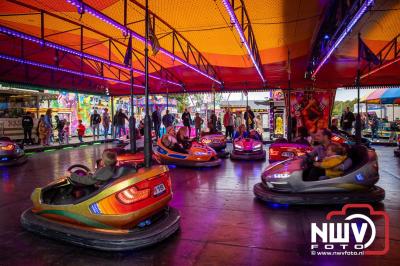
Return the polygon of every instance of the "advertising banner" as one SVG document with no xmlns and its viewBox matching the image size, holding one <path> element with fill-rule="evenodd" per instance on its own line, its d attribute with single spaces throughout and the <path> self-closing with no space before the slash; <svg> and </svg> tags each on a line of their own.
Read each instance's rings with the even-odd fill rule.
<svg viewBox="0 0 400 266">
<path fill-rule="evenodd" d="M 312 91 L 295 91 L 291 92 L 290 97 L 290 113 L 292 121 L 292 127 L 295 132 L 297 132 L 297 129 L 301 127 L 306 127 L 310 134 L 315 133 L 318 129 L 327 128 L 329 127 L 330 114 L 334 98 L 334 92 L 330 91 L 318 90 Z"/>
</svg>

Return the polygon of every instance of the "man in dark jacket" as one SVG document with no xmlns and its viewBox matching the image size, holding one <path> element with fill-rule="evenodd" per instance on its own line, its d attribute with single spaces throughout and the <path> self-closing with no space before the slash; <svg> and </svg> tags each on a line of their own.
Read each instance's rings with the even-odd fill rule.
<svg viewBox="0 0 400 266">
<path fill-rule="evenodd" d="M 253 111 L 251 110 L 250 106 L 247 106 L 246 111 L 244 114 L 245 124 L 246 122 L 246 128 L 248 132 L 250 129 L 254 129 L 254 120 L 255 116 Z"/>
<path fill-rule="evenodd" d="M 173 115 L 170 114 L 168 109 L 167 111 L 166 109 L 166 113 L 162 118 L 162 122 L 164 126 L 166 129 L 171 126 L 173 125 L 174 119 Z"/>
<path fill-rule="evenodd" d="M 375 115 L 374 114 L 369 122 L 371 129 L 371 140 L 374 141 L 374 139 L 380 140 L 379 139 L 378 134 L 379 122 L 378 117 Z"/>
<path fill-rule="evenodd" d="M 190 139 L 191 129 L 191 120 L 192 122 L 191 116 L 187 109 L 185 107 L 185 110 L 182 115 L 182 119 L 183 125 L 187 127 L 188 129 L 188 133 Z"/>
<path fill-rule="evenodd" d="M 119 138 L 122 136 L 121 131 L 122 130 L 124 135 L 126 135 L 125 122 L 125 120 L 128 120 L 128 118 L 125 113 L 123 113 L 121 109 L 119 109 L 114 117 L 115 134 L 115 138 Z"/>
<path fill-rule="evenodd" d="M 32 139 L 32 135 L 33 121 L 32 114 L 29 112 L 27 112 L 22 118 L 22 125 L 24 133 L 24 138 L 23 143 L 26 144 L 34 144 Z"/>
<path fill-rule="evenodd" d="M 212 110 L 211 113 L 210 118 L 208 124 L 209 129 L 210 133 L 216 133 L 218 132 L 217 127 L 217 117 L 214 110 Z"/>
<path fill-rule="evenodd" d="M 63 142 L 63 134 L 64 124 L 63 120 L 60 119 L 58 115 L 55 115 L 56 128 L 55 129 L 57 130 L 58 134 L 58 141 L 61 145 Z"/>
<path fill-rule="evenodd" d="M 156 139 L 158 139 L 160 136 L 160 132 L 161 118 L 161 114 L 157 105 L 155 108 L 155 109 L 152 114 L 152 119 L 153 125 L 155 132 Z"/>
<path fill-rule="evenodd" d="M 343 130 L 350 134 L 352 134 L 353 122 L 355 121 L 355 117 L 353 113 L 351 112 L 349 107 L 346 107 L 346 111 L 345 112 L 342 116 L 342 120 L 343 120 L 342 124 Z"/>
<path fill-rule="evenodd" d="M 90 117 L 90 125 L 92 129 L 93 135 L 93 140 L 96 140 L 96 130 L 97 132 L 97 139 L 99 139 L 100 132 L 99 131 L 99 127 L 101 122 L 101 118 L 100 114 L 98 114 L 97 110 L 94 110 L 93 114 Z"/>
</svg>

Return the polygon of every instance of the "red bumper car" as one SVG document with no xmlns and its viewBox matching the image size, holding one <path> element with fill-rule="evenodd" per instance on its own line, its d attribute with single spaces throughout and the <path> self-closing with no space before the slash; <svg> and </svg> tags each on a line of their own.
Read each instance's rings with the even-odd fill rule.
<svg viewBox="0 0 400 266">
<path fill-rule="evenodd" d="M 270 145 L 269 150 L 269 162 L 273 162 L 282 161 L 287 159 L 296 157 L 304 155 L 308 152 L 312 151 L 312 145 L 294 143 L 290 143 L 286 142 L 287 143 L 274 143 Z"/>
<path fill-rule="evenodd" d="M 210 147 L 214 149 L 217 153 L 219 158 L 225 158 L 229 156 L 229 152 L 226 151 L 226 138 L 221 132 L 213 133 L 209 133 L 203 132 L 199 142 Z"/>
<path fill-rule="evenodd" d="M 230 156 L 232 160 L 264 160 L 266 157 L 266 152 L 264 149 L 262 141 L 250 138 L 238 138 L 240 139 L 235 139 L 233 143 L 233 149 Z"/>
</svg>

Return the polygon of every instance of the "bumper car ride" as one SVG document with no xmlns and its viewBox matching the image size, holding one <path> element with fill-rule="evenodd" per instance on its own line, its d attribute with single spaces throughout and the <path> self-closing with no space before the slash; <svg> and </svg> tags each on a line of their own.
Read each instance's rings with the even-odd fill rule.
<svg viewBox="0 0 400 266">
<path fill-rule="evenodd" d="M 135 249 L 151 245 L 164 240 L 178 230 L 180 217 L 179 212 L 175 209 L 167 206 L 172 197 L 171 182 L 167 166 L 158 166 L 147 169 L 142 168 L 137 172 L 132 172 L 132 168 L 120 167 L 113 179 L 100 187 L 90 186 L 80 187 L 67 178 L 61 178 L 42 188 L 36 188 L 33 192 L 31 197 L 33 204 L 32 208 L 25 211 L 21 216 L 21 223 L 24 228 L 35 233 L 51 238 L 90 248 L 114 251 Z M 86 170 L 88 169 L 80 165 L 75 165 Z"/>
<path fill-rule="evenodd" d="M 355 145 L 356 143 L 356 137 L 353 135 L 351 135 L 344 131 L 338 131 L 340 132 L 333 133 L 332 136 L 331 140 L 334 142 L 341 144 Z M 369 139 L 365 138 L 361 138 L 361 144 L 369 148 L 371 148 L 371 142 Z"/>
<path fill-rule="evenodd" d="M 252 139 L 250 138 L 240 138 L 242 139 L 237 139 L 233 141 L 233 149 L 231 153 L 230 158 L 234 160 L 264 160 L 266 157 L 266 152 L 264 149 L 263 144 L 261 141 Z"/>
<path fill-rule="evenodd" d="M 318 204 L 335 204 L 358 203 L 371 203 L 378 202 L 384 199 L 385 195 L 385 191 L 381 188 L 374 185 L 379 179 L 377 156 L 375 152 L 361 145 L 353 145 L 348 153 L 353 162 L 352 167 L 346 171 L 344 175 L 340 177 L 314 181 L 304 181 L 307 171 L 302 158 L 298 158 L 290 159 L 268 166 L 262 175 L 262 182 L 255 185 L 253 190 L 256 197 L 263 201 L 267 202 L 283 204 L 303 204 L 307 205 Z"/>
<path fill-rule="evenodd" d="M 142 147 L 138 149 L 136 153 L 132 153 L 130 150 L 124 149 L 122 146 L 114 148 L 106 149 L 104 150 L 113 152 L 117 154 L 117 166 L 124 166 L 129 165 L 136 168 L 140 168 L 144 166 L 144 161 L 145 157 L 144 155 L 143 148 Z M 158 160 L 157 162 L 157 158 L 153 153 L 152 157 L 154 165 L 155 164 L 159 164 Z M 102 159 L 100 159 L 96 162 L 98 167 L 101 160 Z"/>
<path fill-rule="evenodd" d="M 27 161 L 27 157 L 25 154 L 23 149 L 16 143 L 10 139 L 6 137 L 2 137 L 1 139 L 0 137 L 0 166 L 10 166 L 19 165 L 26 162 Z"/>
<path fill-rule="evenodd" d="M 308 152 L 312 151 L 312 149 L 311 145 L 302 144 L 294 143 L 274 143 L 270 145 L 269 150 L 269 162 L 273 162 L 282 161 L 291 158 L 293 158 L 305 155 Z"/>
<path fill-rule="evenodd" d="M 226 151 L 226 137 L 221 133 L 211 134 L 203 133 L 202 137 L 200 139 L 200 143 L 201 143 L 210 147 L 216 151 L 219 158 L 226 158 L 229 156 L 229 152 Z"/>
<path fill-rule="evenodd" d="M 188 151 L 188 153 L 180 153 L 166 148 L 162 143 L 160 138 L 157 143 L 157 147 L 154 149 L 154 153 L 158 161 L 163 164 L 170 164 L 179 166 L 190 167 L 212 167 L 221 165 L 221 159 L 219 159 L 216 152 L 211 148 L 205 145 L 195 142 L 193 142 L 191 147 Z"/>
</svg>

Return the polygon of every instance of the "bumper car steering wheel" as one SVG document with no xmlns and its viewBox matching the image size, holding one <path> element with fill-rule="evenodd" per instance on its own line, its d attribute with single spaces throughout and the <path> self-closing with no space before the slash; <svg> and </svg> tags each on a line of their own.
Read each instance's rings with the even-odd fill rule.
<svg viewBox="0 0 400 266">
<path fill-rule="evenodd" d="M 80 176 L 87 175 L 90 171 L 90 170 L 87 166 L 80 164 L 75 164 L 71 166 L 66 170 L 72 173 L 74 173 Z M 73 181 L 72 181 L 70 177 L 67 177 L 68 181 L 73 185 L 76 185 L 77 183 Z"/>
</svg>

